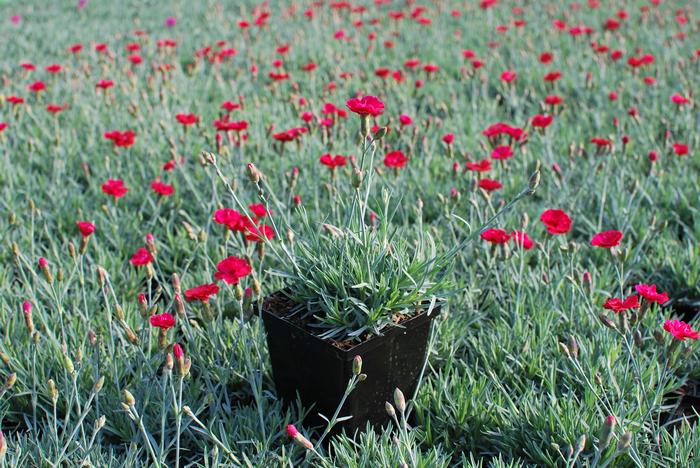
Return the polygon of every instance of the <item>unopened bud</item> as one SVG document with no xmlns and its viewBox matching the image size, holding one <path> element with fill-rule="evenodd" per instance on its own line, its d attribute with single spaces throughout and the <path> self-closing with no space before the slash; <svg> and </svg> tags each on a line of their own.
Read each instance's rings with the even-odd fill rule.
<svg viewBox="0 0 700 468">
<path fill-rule="evenodd" d="M 30 335 L 32 335 L 34 331 L 34 327 L 32 315 L 32 305 L 29 301 L 25 301 L 22 306 L 24 315 L 25 323 L 26 326 Z"/>
<path fill-rule="evenodd" d="M 598 444 L 598 449 L 603 452 L 609 445 L 613 437 L 616 424 L 616 420 L 614 416 L 611 415 L 606 418 L 602 428 L 600 438 Z"/>
<path fill-rule="evenodd" d="M 604 314 L 599 314 L 599 318 L 603 325 L 611 329 L 616 329 L 616 326 L 613 321 Z"/>
<path fill-rule="evenodd" d="M 253 183 L 258 184 L 260 180 L 261 176 L 259 171 L 253 163 L 248 163 L 247 168 L 249 178 Z"/>
<path fill-rule="evenodd" d="M 69 354 L 64 354 L 64 365 L 67 371 L 70 375 L 74 375 L 75 371 L 74 365 L 72 359 L 67 355 Z"/>
<path fill-rule="evenodd" d="M 357 376 L 361 373 L 362 367 L 362 359 L 360 355 L 354 357 L 353 362 L 353 374 Z"/>
<path fill-rule="evenodd" d="M 176 294 L 181 294 L 181 284 L 178 273 L 173 273 L 172 277 L 172 281 L 173 289 Z"/>
<path fill-rule="evenodd" d="M 5 389 L 7 390 L 11 389 L 14 385 L 16 383 L 17 377 L 16 373 L 12 373 L 7 376 L 5 384 Z"/>
<path fill-rule="evenodd" d="M 99 431 L 105 426 L 106 422 L 106 416 L 102 414 L 95 422 L 95 427 L 94 432 L 98 432 Z"/>
<path fill-rule="evenodd" d="M 191 366 L 191 362 L 190 358 L 186 358 L 180 371 L 181 375 L 183 378 L 188 376 L 190 372 Z"/>
<path fill-rule="evenodd" d="M 572 335 L 569 340 L 569 344 L 568 347 L 570 352 L 573 359 L 577 360 L 578 358 L 579 349 L 578 344 L 576 338 Z"/>
<path fill-rule="evenodd" d="M 53 379 L 49 379 L 47 383 L 48 391 L 53 403 L 55 404 L 58 399 L 58 392 L 57 388 Z"/>
<path fill-rule="evenodd" d="M 406 404 L 404 395 L 403 394 L 400 389 L 396 388 L 394 392 L 394 403 L 399 412 L 404 413 L 406 408 Z"/>
<path fill-rule="evenodd" d="M 171 373 L 174 367 L 174 360 L 172 355 L 168 353 L 167 355 L 166 353 L 166 361 L 163 370 L 164 373 Z"/>
<path fill-rule="evenodd" d="M 352 178 L 351 180 L 353 188 L 357 189 L 361 186 L 364 176 L 363 172 L 358 168 L 355 168 L 352 173 Z"/>
<path fill-rule="evenodd" d="M 385 127 L 381 127 L 374 133 L 373 138 L 373 140 L 377 141 L 382 139 L 387 133 L 387 128 Z"/>
<path fill-rule="evenodd" d="M 100 282 L 101 287 L 104 287 L 108 276 L 106 271 L 103 267 L 99 266 L 97 268 L 99 282 Z"/>
<path fill-rule="evenodd" d="M 181 295 L 176 293 L 174 297 L 175 303 L 176 312 L 178 316 L 183 317 L 185 316 L 185 310 L 184 303 L 182 300 Z"/>
<path fill-rule="evenodd" d="M 44 258 L 43 257 L 38 260 L 39 267 L 44 275 L 45 278 L 47 282 L 52 283 L 53 281 L 53 277 L 50 270 L 48 261 Z"/>
<path fill-rule="evenodd" d="M 534 194 L 536 190 L 539 185 L 541 176 L 539 169 L 537 169 L 530 177 L 528 184 L 528 192 L 530 195 Z"/>
<path fill-rule="evenodd" d="M 129 407 L 133 407 L 135 404 L 135 399 L 134 397 L 128 390 L 124 389 L 123 392 L 124 399 L 124 403 Z"/>
<path fill-rule="evenodd" d="M 617 452 L 622 453 L 626 452 L 631 447 L 632 433 L 628 431 L 621 436 L 616 448 Z"/>
<path fill-rule="evenodd" d="M 558 345 L 560 350 L 567 358 L 571 358 L 571 354 L 569 349 L 565 343 L 559 342 Z"/>
<path fill-rule="evenodd" d="M 387 402 L 385 402 L 385 409 L 388 415 L 393 418 L 396 414 L 394 407 L 391 403 Z"/>
<path fill-rule="evenodd" d="M 95 383 L 92 392 L 96 394 L 100 392 L 102 389 L 104 385 L 105 379 L 104 377 L 100 377 Z"/>
<path fill-rule="evenodd" d="M 213 153 L 204 151 L 201 155 L 204 161 L 205 161 L 210 164 L 215 165 L 216 163 L 216 157 Z"/>
</svg>

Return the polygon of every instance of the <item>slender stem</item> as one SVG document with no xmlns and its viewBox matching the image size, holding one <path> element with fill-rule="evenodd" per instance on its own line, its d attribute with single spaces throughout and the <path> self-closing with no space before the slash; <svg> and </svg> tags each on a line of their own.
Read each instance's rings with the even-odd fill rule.
<svg viewBox="0 0 700 468">
<path fill-rule="evenodd" d="M 182 397 L 183 383 L 184 377 L 180 376 L 179 380 L 178 401 L 176 425 L 176 455 L 175 453 L 176 461 L 176 468 L 179 468 L 180 460 L 180 443 L 182 412 Z"/>
<path fill-rule="evenodd" d="M 343 396 L 327 426 L 323 433 L 316 443 L 314 448 L 319 448 L 323 440 L 328 434 L 335 425 L 340 412 L 347 398 L 351 393 L 354 389 L 358 380 L 358 376 L 353 375 L 349 381 Z"/>
<path fill-rule="evenodd" d="M 74 428 L 68 439 L 68 440 L 59 454 L 56 460 L 55 466 L 60 466 L 60 463 L 65 453 L 70 445 L 78 430 L 82 428 L 82 424 L 89 411 L 92 402 L 96 394 L 95 392 L 92 392 L 86 403 Z M 54 407 L 55 410 L 55 404 Z"/>
<path fill-rule="evenodd" d="M 144 438 L 150 454 L 154 464 L 156 468 L 160 468 L 161 464 L 156 455 L 145 427 L 142 419 L 135 407 L 131 406 L 128 411 L 131 413 L 135 420 L 138 420 L 138 426 Z"/>
</svg>

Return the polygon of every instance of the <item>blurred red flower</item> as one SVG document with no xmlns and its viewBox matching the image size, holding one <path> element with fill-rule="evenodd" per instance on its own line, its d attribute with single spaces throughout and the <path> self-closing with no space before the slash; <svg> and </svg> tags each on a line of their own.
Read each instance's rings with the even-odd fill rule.
<svg viewBox="0 0 700 468">
<path fill-rule="evenodd" d="M 697 340 L 700 336 L 699 332 L 692 329 L 691 325 L 679 320 L 666 320 L 663 326 L 664 330 L 668 332 L 676 339 L 680 341 L 685 341 L 686 338 Z"/>
<path fill-rule="evenodd" d="M 359 115 L 370 115 L 375 117 L 383 113 L 384 107 L 384 103 L 375 96 L 365 96 L 360 99 L 354 98 L 347 101 L 346 105 L 351 111 Z"/>
<path fill-rule="evenodd" d="M 208 302 L 209 298 L 219 292 L 219 286 L 215 283 L 211 283 L 209 284 L 204 284 L 184 291 L 185 300 L 189 302 L 193 301 Z"/>
<path fill-rule="evenodd" d="M 669 299 L 667 292 L 658 293 L 656 289 L 657 288 L 655 284 L 650 285 L 641 283 L 635 286 L 635 289 L 643 298 L 652 303 L 655 302 L 661 304 L 666 303 Z"/>
<path fill-rule="evenodd" d="M 540 220 L 545 226 L 550 234 L 554 235 L 567 233 L 570 231 L 572 222 L 570 218 L 563 210 L 555 209 L 548 209 L 542 213 Z"/>
<path fill-rule="evenodd" d="M 89 237 L 95 230 L 96 229 L 94 224 L 90 222 L 86 221 L 80 221 L 76 223 L 81 235 L 84 237 Z"/>
<path fill-rule="evenodd" d="M 398 151 L 392 151 L 386 154 L 384 160 L 384 164 L 386 167 L 397 168 L 403 168 L 406 164 L 408 162 L 408 158 L 402 152 L 397 150 Z"/>
<path fill-rule="evenodd" d="M 611 298 L 607 299 L 603 306 L 605 309 L 612 310 L 616 313 L 619 313 L 631 309 L 640 307 L 638 296 L 632 295 L 624 299 L 617 298 Z"/>
<path fill-rule="evenodd" d="M 221 261 L 217 265 L 217 271 L 214 276 L 215 279 L 222 280 L 228 284 L 236 285 L 240 279 L 248 275 L 252 272 L 252 268 L 245 259 L 240 258 L 233 256 L 231 256 Z"/>
<path fill-rule="evenodd" d="M 108 179 L 101 187 L 103 192 L 108 195 L 118 198 L 122 197 L 128 192 L 128 188 L 124 186 L 123 180 L 119 179 Z"/>
<path fill-rule="evenodd" d="M 150 263 L 154 260 L 153 257 L 147 248 L 142 247 L 137 250 L 132 256 L 130 260 L 130 263 L 135 266 L 144 266 Z"/>
<path fill-rule="evenodd" d="M 534 243 L 528 235 L 528 234 L 523 231 L 518 230 L 514 230 L 510 235 L 513 239 L 516 244 L 526 250 L 530 250 L 534 247 Z"/>
<path fill-rule="evenodd" d="M 621 239 L 623 235 L 622 232 L 615 230 L 609 230 L 596 234 L 590 241 L 591 245 L 603 248 L 611 248 L 619 245 Z"/>
<path fill-rule="evenodd" d="M 169 313 L 165 312 L 165 313 L 154 315 L 150 317 L 150 322 L 151 326 L 160 328 L 166 330 L 174 326 L 175 322 L 175 317 Z"/>
<path fill-rule="evenodd" d="M 506 231 L 502 229 L 491 228 L 482 232 L 480 235 L 481 238 L 493 244 L 505 244 L 509 241 L 510 235 Z"/>
</svg>

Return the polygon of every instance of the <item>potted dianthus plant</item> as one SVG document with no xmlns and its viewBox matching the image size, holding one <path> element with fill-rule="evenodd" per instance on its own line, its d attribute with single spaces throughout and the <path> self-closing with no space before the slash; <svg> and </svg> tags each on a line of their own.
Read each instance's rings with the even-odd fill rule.
<svg viewBox="0 0 700 468">
<path fill-rule="evenodd" d="M 438 315 L 450 290 L 450 272 L 455 255 L 523 197 L 533 193 L 539 179 L 539 171 L 534 173 L 528 186 L 492 218 L 457 245 L 441 253 L 427 231 L 411 238 L 402 235 L 392 223 L 395 199 L 384 190 L 381 197 L 371 199 L 376 143 L 386 135 L 386 128 L 370 132 L 371 119 L 383 112 L 384 104 L 372 95 L 348 100 L 347 107 L 360 116 L 361 156 L 352 163 L 352 198 L 344 201 L 337 220 L 310 220 L 304 209 L 299 206 L 299 227 L 291 226 L 288 218 L 269 215 L 275 235 L 272 241 L 263 236 L 267 250 L 275 257 L 278 268 L 272 272 L 283 277 L 285 286 L 257 303 L 264 323 L 277 395 L 289 404 L 299 399 L 310 411 L 304 421 L 308 425 L 325 424 L 351 432 L 369 423 L 376 425 L 388 421 L 385 406 L 397 387 L 413 396 L 425 369 L 432 319 Z M 249 163 L 248 174 L 263 202 L 267 205 L 269 187 L 256 167 Z M 227 183 L 211 152 L 204 156 L 215 167 L 220 178 Z M 229 192 L 244 213 L 245 207 L 233 189 Z M 371 200 L 375 201 L 373 221 L 369 221 Z"/>
</svg>

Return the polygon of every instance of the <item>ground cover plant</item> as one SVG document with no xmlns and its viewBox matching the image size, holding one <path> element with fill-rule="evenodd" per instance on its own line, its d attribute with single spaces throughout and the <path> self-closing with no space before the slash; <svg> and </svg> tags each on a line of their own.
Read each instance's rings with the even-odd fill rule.
<svg viewBox="0 0 700 468">
<path fill-rule="evenodd" d="M 700 450 L 696 408 L 688 403 L 700 373 L 696 344 L 700 270 L 699 115 L 695 94 L 699 88 L 698 8 L 686 1 L 509 2 L 505 0 L 328 2 L 35 2 L 2 2 L 0 115 L 0 459 L 9 466 L 693 466 Z M 387 425 L 336 437 L 300 423 L 313 408 L 283 404 L 277 397 L 257 302 L 286 285 L 285 264 L 273 250 L 337 245 L 336 229 L 355 196 L 364 141 L 358 101 L 371 96 L 383 105 L 365 128 L 376 137 L 372 185 L 360 227 L 371 240 L 391 237 L 419 263 L 432 252 L 447 252 L 474 236 L 445 268 L 440 295 L 448 300 L 435 320 L 423 379 L 415 395 L 386 394 Z M 367 322 L 347 321 L 348 304 L 325 303 L 325 333 L 344 337 Z M 364 266 L 356 267 L 357 279 L 328 268 L 315 270 L 311 249 L 301 272 L 311 285 L 360 281 Z M 390 300 L 398 310 L 408 306 L 387 289 L 354 296 L 359 311 Z M 478 228 L 529 186 L 538 168 L 540 186 L 487 229 Z M 423 294 L 431 285 L 401 283 L 399 290 Z M 297 299 L 305 300 L 319 292 L 300 288 Z M 363 385 L 360 368 L 349 386 Z"/>
</svg>

